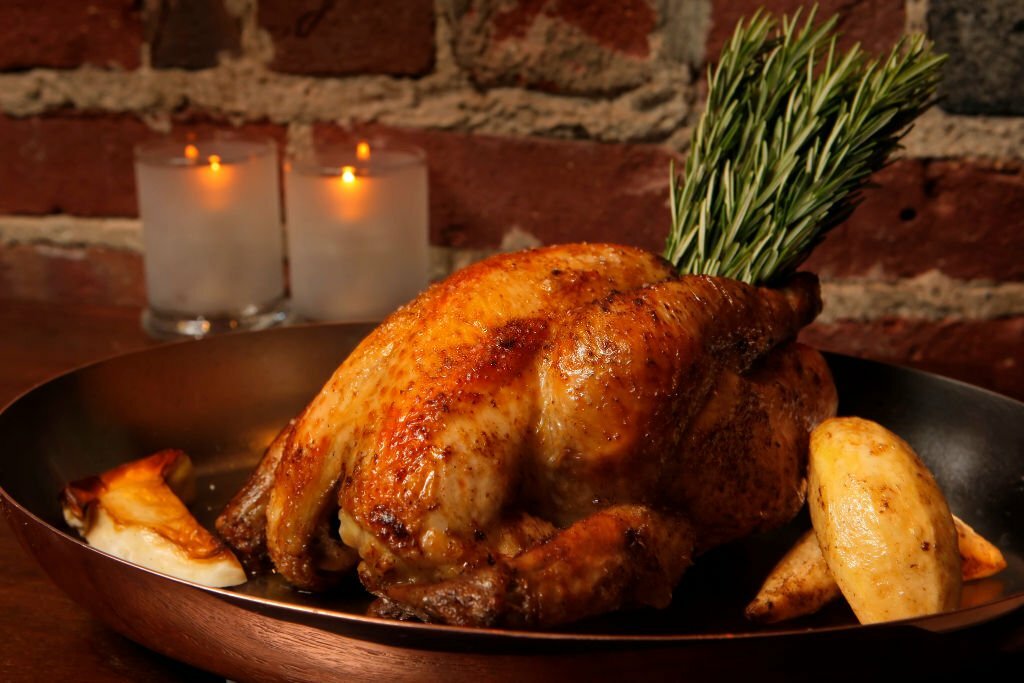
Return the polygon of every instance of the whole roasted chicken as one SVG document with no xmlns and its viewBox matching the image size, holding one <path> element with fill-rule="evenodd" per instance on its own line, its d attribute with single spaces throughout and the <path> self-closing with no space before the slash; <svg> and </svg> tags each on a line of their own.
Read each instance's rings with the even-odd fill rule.
<svg viewBox="0 0 1024 683">
<path fill-rule="evenodd" d="M 551 626 L 630 606 L 665 606 L 693 556 L 711 547 L 786 523 L 804 504 L 808 432 L 836 410 L 836 392 L 822 356 L 792 339 L 821 309 L 816 278 L 799 274 L 781 289 L 756 288 L 724 277 L 678 276 L 668 263 L 643 250 L 613 245 L 571 244 L 494 257 L 456 273 L 389 317 L 353 351 L 309 405 L 277 436 L 253 475 L 218 519 L 217 529 L 252 567 L 267 563 L 293 585 L 307 590 L 325 590 L 356 566 L 365 588 L 378 596 L 377 613 L 462 625 L 525 627 Z"/>
</svg>

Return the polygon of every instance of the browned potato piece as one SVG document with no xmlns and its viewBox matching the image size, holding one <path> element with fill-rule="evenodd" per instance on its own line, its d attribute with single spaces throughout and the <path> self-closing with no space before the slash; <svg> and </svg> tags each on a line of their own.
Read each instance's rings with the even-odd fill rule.
<svg viewBox="0 0 1024 683">
<path fill-rule="evenodd" d="M 182 502 L 182 498 L 189 499 L 194 491 L 194 476 L 191 461 L 185 453 L 175 450 L 165 450 L 150 456 L 121 465 L 99 475 L 71 483 L 63 490 L 61 499 L 64 518 L 90 545 L 113 555 L 151 569 L 209 586 L 220 587 L 245 583 L 246 576 L 239 562 L 227 547 L 198 523 Z"/>
<path fill-rule="evenodd" d="M 812 528 L 802 536 L 772 570 L 757 595 L 746 609 L 746 616 L 756 622 L 770 624 L 814 613 L 841 595 L 838 585 L 830 573 Z M 963 581 L 971 581 L 991 576 L 1006 568 L 1006 561 L 998 549 L 954 514 L 953 521 L 958 534 Z"/>
<path fill-rule="evenodd" d="M 971 527 L 954 515 L 953 519 L 958 536 L 958 544 L 961 557 L 961 568 L 963 581 L 969 581 L 989 577 L 1005 569 L 1007 565 L 1006 561 L 999 549 L 979 534 Z"/>
<path fill-rule="evenodd" d="M 745 613 L 748 619 L 762 623 L 773 623 L 814 613 L 826 604 L 841 595 L 839 588 L 829 571 L 819 546 L 814 530 L 810 529 L 802 536 L 772 570 L 756 597 L 747 607 Z"/>
<path fill-rule="evenodd" d="M 947 504 L 932 475 L 907 443 L 875 422 L 849 417 L 828 419 L 813 430 L 810 441 L 809 500 L 812 523 L 828 568 L 861 623 L 874 623 L 936 613 L 958 608 L 961 590 L 961 567 L 956 530 Z"/>
</svg>

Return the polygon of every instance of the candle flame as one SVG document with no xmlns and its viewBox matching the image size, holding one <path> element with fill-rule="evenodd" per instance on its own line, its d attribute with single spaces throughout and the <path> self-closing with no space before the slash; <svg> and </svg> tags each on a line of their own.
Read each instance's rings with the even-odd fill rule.
<svg viewBox="0 0 1024 683">
<path fill-rule="evenodd" d="M 361 161 L 365 161 L 369 160 L 370 156 L 370 147 L 368 143 L 364 141 L 357 143 L 356 152 L 357 159 Z"/>
<path fill-rule="evenodd" d="M 342 169 L 341 179 L 344 183 L 349 184 L 353 183 L 355 180 L 355 168 L 351 166 L 344 166 Z"/>
<path fill-rule="evenodd" d="M 199 152 L 196 146 L 188 143 L 184 150 L 184 157 L 190 161 L 194 161 L 199 157 Z"/>
<path fill-rule="evenodd" d="M 213 172 L 219 172 L 221 165 L 221 157 L 218 155 L 209 155 L 208 160 L 210 167 Z"/>
</svg>

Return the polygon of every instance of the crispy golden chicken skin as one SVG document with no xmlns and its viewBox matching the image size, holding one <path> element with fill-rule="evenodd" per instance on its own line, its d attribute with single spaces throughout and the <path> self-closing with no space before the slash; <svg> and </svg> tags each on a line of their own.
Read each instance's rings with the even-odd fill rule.
<svg viewBox="0 0 1024 683">
<path fill-rule="evenodd" d="M 218 520 L 218 529 L 236 549 L 254 559 L 264 554 L 286 579 L 302 589 L 325 589 L 357 563 L 364 586 L 384 599 L 382 610 L 451 624 L 549 626 L 632 605 L 665 606 L 694 552 L 787 522 L 803 503 L 808 431 L 835 410 L 835 389 L 820 354 L 791 340 L 820 310 L 817 281 L 800 275 L 782 290 L 759 289 L 726 279 L 676 276 L 669 265 L 650 253 L 622 246 L 573 244 L 495 257 L 458 272 L 391 316 L 350 355 L 306 409 L 280 436 L 248 483 Z"/>
</svg>

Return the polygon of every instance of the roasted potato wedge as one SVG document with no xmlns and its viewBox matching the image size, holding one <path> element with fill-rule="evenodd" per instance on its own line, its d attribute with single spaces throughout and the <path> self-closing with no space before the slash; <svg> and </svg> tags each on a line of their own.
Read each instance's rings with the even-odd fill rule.
<svg viewBox="0 0 1024 683">
<path fill-rule="evenodd" d="M 959 605 L 962 579 L 957 534 L 949 508 L 931 473 L 905 441 L 876 423 L 858 418 L 846 417 L 826 420 L 813 430 L 810 440 L 809 503 L 813 527 L 827 566 L 860 622 L 866 624 L 925 615 L 955 609 Z"/>
<path fill-rule="evenodd" d="M 961 559 L 961 571 L 963 580 L 968 581 L 986 578 L 1002 571 L 1007 565 L 1006 560 L 999 549 L 955 515 L 953 519 L 956 528 Z"/>
<path fill-rule="evenodd" d="M 197 522 L 181 500 L 191 498 L 194 490 L 194 476 L 190 458 L 179 450 L 166 450 L 144 458 L 124 464 L 99 475 L 71 483 L 62 490 L 61 499 L 64 518 L 90 545 L 121 558 L 160 572 L 213 587 L 237 585 L 246 582 L 246 575 L 240 563 L 228 548 Z"/>
<path fill-rule="evenodd" d="M 829 571 L 813 528 L 803 534 L 772 570 L 754 599 L 745 610 L 747 618 L 760 623 L 769 624 L 815 613 L 842 593 Z M 957 531 L 963 582 L 990 577 L 1006 568 L 1006 561 L 998 549 L 954 514 L 953 521 Z"/>
<path fill-rule="evenodd" d="M 745 613 L 748 619 L 761 623 L 773 623 L 814 613 L 841 595 L 840 589 L 831 574 L 821 552 L 814 530 L 810 529 L 801 537 L 772 570 L 756 597 L 747 607 Z"/>
</svg>

